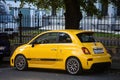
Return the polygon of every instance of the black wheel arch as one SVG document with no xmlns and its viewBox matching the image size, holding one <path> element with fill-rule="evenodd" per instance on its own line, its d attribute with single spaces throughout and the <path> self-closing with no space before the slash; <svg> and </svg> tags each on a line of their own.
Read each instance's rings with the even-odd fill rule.
<svg viewBox="0 0 120 80">
<path fill-rule="evenodd" d="M 27 58 L 22 54 L 17 54 L 14 59 L 14 68 L 15 66 L 15 61 L 17 57 L 18 56 L 22 56 L 26 59 L 27 67 L 28 65 Z"/>
<path fill-rule="evenodd" d="M 76 58 L 79 62 L 81 66 L 81 67 L 83 70 L 81 62 L 78 58 L 79 57 L 74 56 L 70 56 L 66 59 L 65 64 L 65 70 L 66 68 L 66 64 L 68 60 L 68 59 L 72 58 Z"/>
<path fill-rule="evenodd" d="M 79 65 L 79 70 L 77 74 L 76 72 L 76 75 L 84 73 L 83 72 L 83 68 L 81 62 L 79 58 L 75 56 L 70 56 L 66 59 L 65 64 L 65 69 L 67 72 L 67 62 L 70 58 L 74 58 L 78 60 L 80 67 Z M 74 73 L 73 75 L 75 75 Z"/>
</svg>

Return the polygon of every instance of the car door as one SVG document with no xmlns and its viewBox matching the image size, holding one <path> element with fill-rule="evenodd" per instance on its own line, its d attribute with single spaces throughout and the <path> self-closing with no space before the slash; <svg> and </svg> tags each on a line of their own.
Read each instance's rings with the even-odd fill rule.
<svg viewBox="0 0 120 80">
<path fill-rule="evenodd" d="M 64 64 L 64 63 L 66 59 L 66 58 L 70 57 L 68 56 L 72 54 L 71 53 L 75 50 L 73 43 L 72 45 L 72 40 L 70 36 L 69 35 L 69 34 L 63 32 L 59 32 L 58 37 L 58 49 L 59 51 L 57 57 L 59 61 L 58 61 L 56 65 L 59 67 L 57 68 L 63 68 Z"/>
<path fill-rule="evenodd" d="M 35 65 L 36 63 L 36 66 L 49 67 L 53 65 L 54 65 L 57 60 L 56 58 L 58 51 L 58 46 L 56 44 L 57 38 L 57 34 L 59 33 L 55 32 L 49 32 L 51 33 L 46 33 L 42 35 L 41 35 L 34 40 L 33 42 L 37 42 L 33 45 L 35 46 L 33 46 L 29 49 L 30 57 L 30 63 Z"/>
</svg>

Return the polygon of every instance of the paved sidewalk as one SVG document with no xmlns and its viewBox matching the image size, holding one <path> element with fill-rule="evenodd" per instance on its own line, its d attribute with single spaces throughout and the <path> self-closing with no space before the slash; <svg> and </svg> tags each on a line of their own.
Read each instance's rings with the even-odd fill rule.
<svg viewBox="0 0 120 80">
<path fill-rule="evenodd" d="M 111 69 L 115 70 L 119 70 L 120 72 L 120 61 L 119 63 L 113 62 L 111 66 Z"/>
<path fill-rule="evenodd" d="M 112 58 L 112 62 L 111 69 L 115 69 L 120 71 L 120 56 L 116 57 L 114 57 Z"/>
</svg>

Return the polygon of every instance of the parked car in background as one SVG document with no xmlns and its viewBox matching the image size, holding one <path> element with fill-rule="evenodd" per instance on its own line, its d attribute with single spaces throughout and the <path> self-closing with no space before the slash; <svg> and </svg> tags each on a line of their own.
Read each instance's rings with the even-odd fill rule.
<svg viewBox="0 0 120 80">
<path fill-rule="evenodd" d="M 18 26 L 17 22 L 14 17 L 10 14 L 0 14 L 0 32 L 3 32 L 9 34 L 10 36 L 14 36 L 18 35 Z"/>
<path fill-rule="evenodd" d="M 9 38 L 7 33 L 0 33 L 0 61 L 2 61 L 4 57 L 9 57 L 11 52 L 10 49 L 10 43 Z"/>
<path fill-rule="evenodd" d="M 65 70 L 69 73 L 72 74 L 76 74 L 81 73 L 85 70 L 90 70 L 90 69 L 103 71 L 107 69 L 111 66 L 111 57 L 107 52 L 105 48 L 102 44 L 102 43 L 96 41 L 93 35 L 94 33 L 89 31 L 75 30 L 55 30 L 51 31 L 47 31 L 42 33 L 38 35 L 26 44 L 19 46 L 14 52 L 11 57 L 10 62 L 11 66 L 17 67 L 15 68 L 19 70 L 24 70 L 28 68 L 45 68 Z"/>
</svg>

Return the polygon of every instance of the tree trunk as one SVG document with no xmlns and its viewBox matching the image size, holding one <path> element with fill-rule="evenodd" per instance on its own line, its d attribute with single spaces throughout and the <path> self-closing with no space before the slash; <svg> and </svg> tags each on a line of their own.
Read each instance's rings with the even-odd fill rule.
<svg viewBox="0 0 120 80">
<path fill-rule="evenodd" d="M 56 16 L 56 7 L 54 6 L 52 6 L 52 16 Z"/>
<path fill-rule="evenodd" d="M 66 9 L 65 16 L 65 29 L 79 29 L 79 23 L 82 18 L 82 13 L 80 11 L 80 4 L 79 0 L 64 0 L 65 5 Z"/>
</svg>

